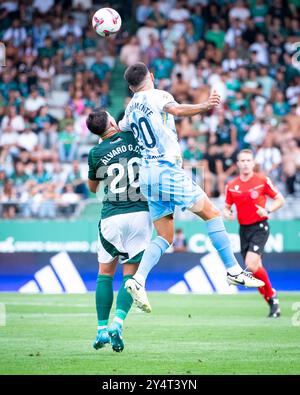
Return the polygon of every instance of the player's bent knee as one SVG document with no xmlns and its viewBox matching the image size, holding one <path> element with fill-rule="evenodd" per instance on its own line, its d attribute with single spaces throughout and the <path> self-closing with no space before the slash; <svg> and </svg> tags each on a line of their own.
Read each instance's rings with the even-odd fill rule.
<svg viewBox="0 0 300 395">
<path fill-rule="evenodd" d="M 204 210 L 205 201 L 205 197 L 202 198 L 195 203 L 195 204 L 188 208 L 188 210 L 196 214 L 202 212 L 203 208 Z"/>
<path fill-rule="evenodd" d="M 118 261 L 116 258 L 115 260 L 110 263 L 99 263 L 99 274 L 103 275 L 114 276 L 115 271 L 116 269 L 116 265 Z"/>
<path fill-rule="evenodd" d="M 212 203 L 206 195 L 205 196 L 193 205 L 189 210 L 194 213 L 200 217 L 204 220 L 209 220 L 217 217 L 221 217 L 221 213 Z"/>
<path fill-rule="evenodd" d="M 173 243 L 174 237 L 174 232 L 170 233 L 169 232 L 167 233 L 163 232 L 159 232 L 158 231 L 157 236 L 161 237 L 167 241 L 170 245 Z"/>
</svg>

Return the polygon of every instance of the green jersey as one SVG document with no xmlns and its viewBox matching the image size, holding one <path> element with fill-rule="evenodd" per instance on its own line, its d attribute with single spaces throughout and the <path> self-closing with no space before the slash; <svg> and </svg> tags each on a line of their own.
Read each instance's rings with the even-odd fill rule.
<svg viewBox="0 0 300 395">
<path fill-rule="evenodd" d="M 103 182 L 104 186 L 104 196 L 101 217 L 103 219 L 116 215 L 141 211 L 148 211 L 148 206 L 147 202 L 140 192 L 138 173 L 139 168 L 138 166 L 141 156 L 139 147 L 132 133 L 133 132 L 124 132 L 115 134 L 94 147 L 90 150 L 88 159 L 89 169 L 88 178 L 91 180 L 98 180 Z"/>
</svg>

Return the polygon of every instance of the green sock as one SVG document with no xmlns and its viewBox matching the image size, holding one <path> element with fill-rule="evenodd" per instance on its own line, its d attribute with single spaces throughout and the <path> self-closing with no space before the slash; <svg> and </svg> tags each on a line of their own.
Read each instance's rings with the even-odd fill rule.
<svg viewBox="0 0 300 395">
<path fill-rule="evenodd" d="M 113 302 L 113 277 L 106 275 L 98 275 L 97 279 L 96 294 L 95 296 L 96 300 L 96 307 L 98 320 L 98 329 L 102 329 L 100 327 L 104 327 L 108 325 L 109 316 L 110 312 Z"/>
<path fill-rule="evenodd" d="M 116 310 L 115 314 L 114 321 L 119 323 L 122 326 L 125 319 L 132 305 L 133 301 L 132 297 L 131 296 L 126 290 L 124 286 L 126 281 L 131 278 L 132 278 L 132 275 L 128 275 L 123 277 L 123 282 L 119 290 L 117 297 L 116 306 Z"/>
</svg>

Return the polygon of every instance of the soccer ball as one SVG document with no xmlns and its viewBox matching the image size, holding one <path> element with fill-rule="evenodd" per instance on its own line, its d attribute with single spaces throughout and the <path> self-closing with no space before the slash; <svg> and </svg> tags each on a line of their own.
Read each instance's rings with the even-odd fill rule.
<svg viewBox="0 0 300 395">
<path fill-rule="evenodd" d="M 105 37 L 109 36 L 118 32 L 121 26 L 121 18 L 118 12 L 111 8 L 101 8 L 93 14 L 92 22 L 93 28 L 99 36 Z"/>
</svg>

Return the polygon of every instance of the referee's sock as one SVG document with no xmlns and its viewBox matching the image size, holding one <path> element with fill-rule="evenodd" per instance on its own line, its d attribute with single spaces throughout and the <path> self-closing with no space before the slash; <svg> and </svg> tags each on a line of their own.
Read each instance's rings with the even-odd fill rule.
<svg viewBox="0 0 300 395">
<path fill-rule="evenodd" d="M 240 274 L 243 270 L 238 263 L 234 255 L 229 238 L 224 225 L 223 219 L 221 217 L 218 217 L 205 221 L 207 228 L 208 235 L 213 245 L 217 251 L 225 266 L 227 271 L 231 275 L 236 275 Z"/>
<path fill-rule="evenodd" d="M 139 283 L 143 286 L 145 286 L 145 282 L 148 275 L 151 270 L 158 262 L 160 258 L 168 248 L 170 246 L 168 242 L 162 236 L 158 236 L 152 240 L 149 245 L 145 250 L 137 272 L 134 274 L 133 278 Z"/>
<path fill-rule="evenodd" d="M 265 284 L 265 286 L 264 287 L 259 288 L 260 293 L 262 294 L 266 301 L 268 301 L 273 295 L 274 297 L 274 291 L 268 275 L 267 272 L 264 267 L 259 267 L 259 269 L 254 272 L 253 271 L 253 276 L 258 279 L 264 282 Z M 261 289 L 261 288 L 262 288 L 262 292 Z"/>
</svg>

